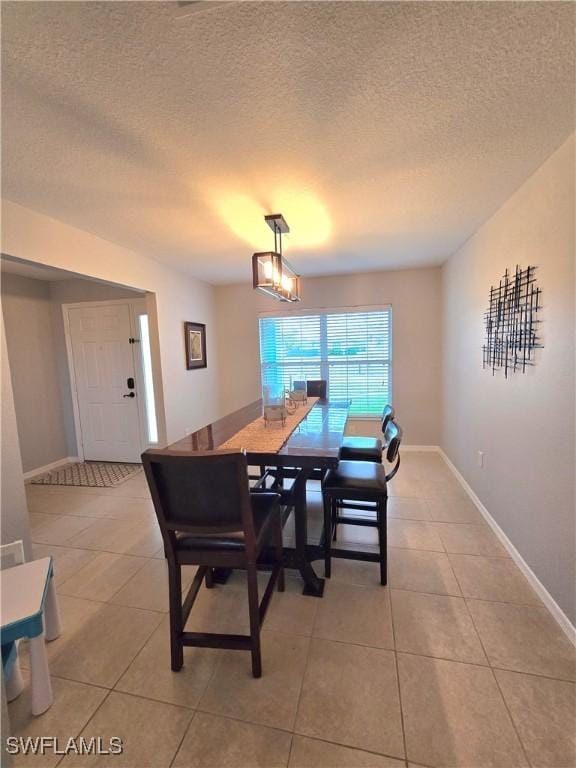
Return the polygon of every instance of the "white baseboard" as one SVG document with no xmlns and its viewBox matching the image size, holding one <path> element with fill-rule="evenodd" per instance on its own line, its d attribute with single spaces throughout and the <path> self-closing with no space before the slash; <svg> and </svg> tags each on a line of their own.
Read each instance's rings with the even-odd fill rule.
<svg viewBox="0 0 576 768">
<path fill-rule="evenodd" d="M 35 469 L 25 472 L 23 475 L 25 481 L 36 477 L 52 470 L 70 463 L 81 461 L 83 460 L 77 456 L 75 457 L 67 457 Z"/>
<path fill-rule="evenodd" d="M 440 450 L 438 446 L 434 445 L 408 445 L 402 444 L 401 449 L 402 452 L 437 452 Z"/>
<path fill-rule="evenodd" d="M 443 458 L 454 475 L 485 519 L 509 554 L 540 598 L 555 620 L 571 642 L 576 646 L 576 628 L 535 574 L 505 533 L 491 515 L 473 490 L 440 446 L 436 446 L 436 450 Z"/>
</svg>

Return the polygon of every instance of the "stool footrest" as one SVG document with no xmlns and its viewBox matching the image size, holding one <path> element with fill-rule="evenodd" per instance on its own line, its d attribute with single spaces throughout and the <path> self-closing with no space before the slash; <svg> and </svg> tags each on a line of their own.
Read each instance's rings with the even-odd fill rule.
<svg viewBox="0 0 576 768">
<path fill-rule="evenodd" d="M 337 524 L 346 524 L 362 526 L 374 527 L 378 527 L 378 522 L 376 519 L 372 520 L 369 520 L 365 518 L 359 518 L 355 517 L 343 516 L 338 515 L 334 522 Z"/>
<path fill-rule="evenodd" d="M 360 511 L 377 512 L 377 504 L 369 504 L 355 503 L 348 501 L 341 500 L 336 502 L 336 507 L 339 509 L 346 509 Z"/>
<path fill-rule="evenodd" d="M 331 556 L 337 558 L 363 561 L 380 563 L 381 559 L 380 553 L 358 550 L 350 550 L 338 548 L 331 548 Z"/>
<path fill-rule="evenodd" d="M 221 634 L 207 633 L 183 632 L 181 636 L 182 644 L 187 647 L 200 647 L 239 650 L 251 650 L 251 639 L 250 635 Z"/>
</svg>

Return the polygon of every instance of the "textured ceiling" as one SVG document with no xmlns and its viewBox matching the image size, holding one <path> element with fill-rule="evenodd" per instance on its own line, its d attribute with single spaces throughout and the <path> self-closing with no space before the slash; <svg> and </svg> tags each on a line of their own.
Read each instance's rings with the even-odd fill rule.
<svg viewBox="0 0 576 768">
<path fill-rule="evenodd" d="M 173 2 L 3 2 L 3 184 L 5 197 L 217 283 L 249 279 L 251 253 L 272 244 L 262 215 L 280 210 L 293 228 L 284 251 L 304 276 L 437 264 L 444 260 L 540 165 L 574 128 L 574 4 L 557 2 L 257 2 L 225 3 L 181 18 Z"/>
</svg>

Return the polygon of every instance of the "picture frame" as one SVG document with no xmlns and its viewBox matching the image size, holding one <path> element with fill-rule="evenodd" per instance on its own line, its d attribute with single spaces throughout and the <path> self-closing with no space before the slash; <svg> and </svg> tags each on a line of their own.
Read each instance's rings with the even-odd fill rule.
<svg viewBox="0 0 576 768">
<path fill-rule="evenodd" d="M 206 344 L 206 328 L 205 324 L 190 322 L 186 321 L 184 324 L 185 328 L 186 367 L 188 371 L 207 367 Z"/>
</svg>

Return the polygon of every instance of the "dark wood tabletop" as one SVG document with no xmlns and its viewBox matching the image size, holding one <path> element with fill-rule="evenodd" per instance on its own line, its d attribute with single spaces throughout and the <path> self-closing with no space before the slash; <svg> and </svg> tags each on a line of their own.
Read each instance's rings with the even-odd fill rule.
<svg viewBox="0 0 576 768">
<path fill-rule="evenodd" d="M 307 468 L 329 468 L 337 465 L 339 448 L 342 442 L 349 410 L 349 403 L 344 401 L 319 400 L 311 409 L 295 429 L 281 449 L 276 452 L 248 452 L 249 462 L 256 465 L 301 466 Z M 169 446 L 169 450 L 186 451 L 216 449 L 249 423 L 262 415 L 262 401 L 255 402 L 207 426 Z"/>
<path fill-rule="evenodd" d="M 318 401 L 293 431 L 287 441 L 279 451 L 273 453 L 249 451 L 247 455 L 250 464 L 259 465 L 297 467 L 303 469 L 327 470 L 338 465 L 338 452 L 342 442 L 348 416 L 349 404 L 345 402 Z"/>
<path fill-rule="evenodd" d="M 344 434 L 349 408 L 349 402 L 320 400 L 311 409 L 298 425 L 280 450 L 274 453 L 253 451 L 247 453 L 248 464 L 259 467 L 262 473 L 269 467 L 278 468 L 284 476 L 293 479 L 286 510 L 287 516 L 293 509 L 295 522 L 295 548 L 284 547 L 286 567 L 298 568 L 304 582 L 304 594 L 321 598 L 324 588 L 324 580 L 317 576 L 312 566 L 312 560 L 319 559 L 322 547 L 308 545 L 307 521 L 306 484 L 308 480 L 322 476 L 326 470 L 338 466 L 338 453 Z M 170 445 L 169 450 L 188 452 L 193 451 L 215 450 L 245 426 L 262 415 L 262 401 L 257 401 Z M 227 573 L 214 574 L 217 580 L 226 580 Z"/>
<path fill-rule="evenodd" d="M 342 441 L 348 415 L 349 406 L 348 402 L 318 401 L 294 430 L 288 440 L 279 453 L 283 455 L 296 456 L 306 455 L 324 457 L 337 457 Z"/>
</svg>

